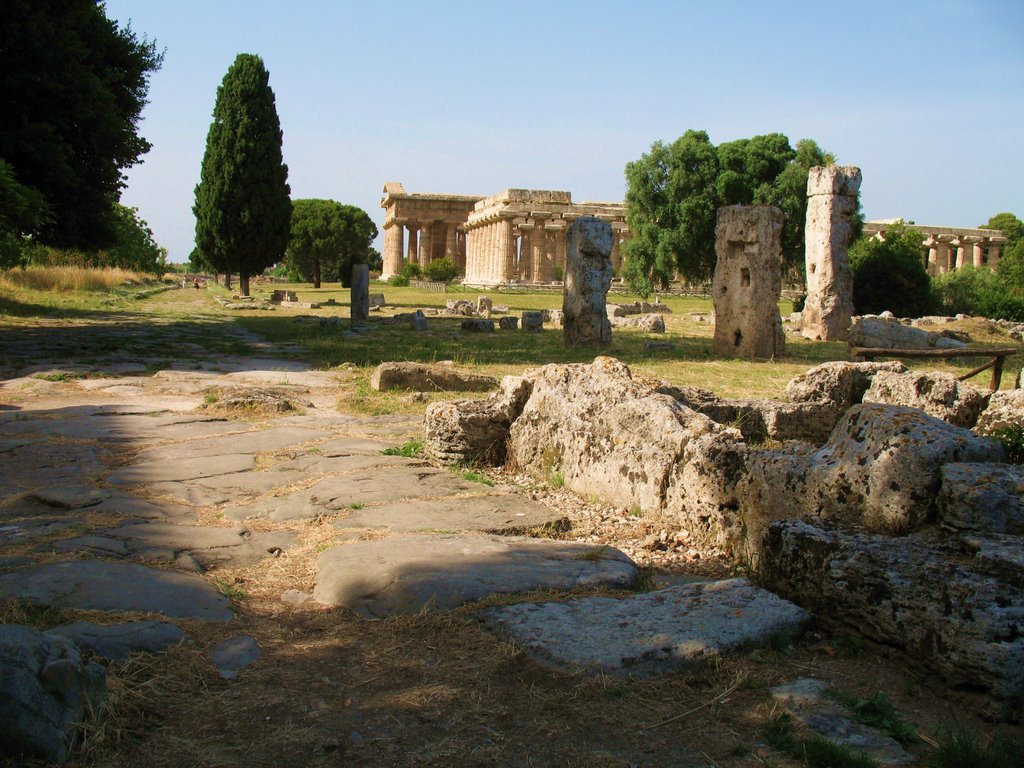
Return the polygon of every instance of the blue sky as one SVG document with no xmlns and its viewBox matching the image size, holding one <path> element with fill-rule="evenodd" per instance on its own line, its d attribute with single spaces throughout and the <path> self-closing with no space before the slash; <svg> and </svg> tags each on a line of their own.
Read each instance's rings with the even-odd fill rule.
<svg viewBox="0 0 1024 768">
<path fill-rule="evenodd" d="M 185 261 L 194 244 L 191 208 L 217 87 L 238 52 L 261 55 L 276 95 L 293 198 L 323 197 L 362 207 L 381 226 L 380 192 L 385 181 L 401 181 L 407 191 L 489 195 L 509 187 L 570 190 L 574 200 L 623 200 L 625 163 L 642 155 L 655 140 L 672 141 L 690 128 L 707 130 L 714 143 L 771 132 L 815 140 L 843 163 L 863 168 L 862 204 L 868 219 L 901 216 L 925 225 L 976 226 L 1005 209 L 1024 216 L 1024 1 L 1003 2 L 662 2 L 658 1 L 374 2 L 190 0 L 107 0 L 107 15 L 167 49 L 163 66 L 153 77 L 141 131 L 154 147 L 130 172 L 122 201 L 138 208 L 174 261 Z"/>
</svg>

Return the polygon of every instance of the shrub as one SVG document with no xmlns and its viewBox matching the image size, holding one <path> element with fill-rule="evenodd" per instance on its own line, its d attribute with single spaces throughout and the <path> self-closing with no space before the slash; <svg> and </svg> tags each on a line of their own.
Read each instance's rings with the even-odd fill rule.
<svg viewBox="0 0 1024 768">
<path fill-rule="evenodd" d="M 410 282 L 410 278 L 404 275 L 392 275 L 387 280 L 388 284 L 397 287 L 407 287 Z"/>
<path fill-rule="evenodd" d="M 1010 267 L 1004 271 L 1002 263 L 997 273 L 987 268 L 976 269 L 969 266 L 936 277 L 933 281 L 934 304 L 942 313 L 951 315 L 960 313 L 997 319 L 1024 321 L 1024 286 L 1019 281 L 1016 271 Z"/>
<path fill-rule="evenodd" d="M 418 264 L 414 262 L 407 262 L 403 268 L 402 275 L 408 280 L 420 278 L 422 273 Z"/>
<path fill-rule="evenodd" d="M 921 316 L 929 313 L 931 309 L 930 280 L 923 263 L 920 233 L 901 224 L 897 224 L 886 230 L 886 239 L 861 238 L 850 249 L 850 263 L 853 273 L 853 295 L 856 311 L 860 314 L 876 314 L 888 310 L 899 316 Z"/>
<path fill-rule="evenodd" d="M 425 274 L 427 278 L 433 281 L 443 282 L 447 283 L 459 275 L 459 268 L 448 255 L 442 258 L 434 260 L 428 264 L 425 270 Z"/>
</svg>

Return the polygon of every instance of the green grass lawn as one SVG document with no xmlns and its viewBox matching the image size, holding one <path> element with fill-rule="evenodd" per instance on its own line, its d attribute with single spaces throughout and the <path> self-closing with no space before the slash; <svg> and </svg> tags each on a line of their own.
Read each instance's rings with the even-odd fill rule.
<svg viewBox="0 0 1024 768">
<path fill-rule="evenodd" d="M 664 379 L 678 385 L 703 387 L 725 397 L 780 397 L 789 379 L 824 361 L 849 359 L 847 344 L 814 342 L 789 334 L 785 356 L 774 361 L 753 361 L 716 357 L 712 350 L 712 306 L 710 298 L 663 296 L 659 299 L 673 311 L 665 316 L 666 334 L 648 334 L 626 328 L 614 328 L 612 344 L 606 348 L 565 348 L 560 329 L 551 326 L 538 335 L 520 331 L 476 334 L 460 331 L 461 317 L 428 317 L 429 331 L 417 333 L 404 326 L 373 324 L 374 317 L 445 306 L 446 299 L 472 299 L 487 294 L 496 305 L 506 305 L 513 316 L 530 309 L 561 308 L 562 294 L 513 291 L 459 290 L 437 293 L 373 283 L 370 292 L 384 294 L 387 305 L 382 313 L 370 313 L 374 331 L 354 337 L 345 334 L 346 324 L 333 328 L 294 321 L 296 314 L 348 317 L 348 291 L 333 283 L 316 290 L 307 284 L 289 285 L 301 301 L 324 302 L 333 297 L 338 305 L 312 310 L 281 308 L 271 312 L 252 312 L 239 317 L 238 322 L 273 341 L 302 344 L 312 362 L 322 367 L 356 366 L 367 380 L 373 367 L 384 361 L 402 360 L 428 362 L 447 360 L 496 377 L 521 373 L 525 368 L 551 363 L 590 362 L 598 354 L 616 357 L 629 365 L 636 376 Z M 973 360 L 917 364 L 959 373 L 978 364 Z M 970 329 L 978 343 L 1006 344 L 1008 337 L 989 330 Z M 1022 360 L 1018 357 L 1009 361 L 1009 372 L 1004 375 L 1004 386 L 1011 385 Z M 668 341 L 674 346 L 669 352 L 644 349 L 647 341 Z M 639 300 L 639 296 L 612 294 L 609 302 L 624 303 Z M 258 285 L 253 293 L 268 296 L 275 285 Z M 784 317 L 791 312 L 791 304 L 785 300 L 779 305 Z M 984 375 L 974 381 L 983 386 L 987 381 Z"/>
</svg>

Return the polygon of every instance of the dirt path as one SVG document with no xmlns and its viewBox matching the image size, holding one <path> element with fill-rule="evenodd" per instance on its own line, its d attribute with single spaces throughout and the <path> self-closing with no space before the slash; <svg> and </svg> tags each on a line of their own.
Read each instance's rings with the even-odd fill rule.
<svg viewBox="0 0 1024 768">
<path fill-rule="evenodd" d="M 488 595 L 489 606 L 523 599 L 501 593 L 586 586 L 588 594 L 624 595 L 624 564 L 603 550 L 615 546 L 654 569 L 643 575 L 654 588 L 726 575 L 724 562 L 675 541 L 668 521 L 638 519 L 496 473 L 490 486 L 409 457 L 384 453 L 421 434 L 419 417 L 355 415 L 344 411 L 345 372 L 308 370 L 297 349 L 275 347 L 239 327 L 203 293 L 175 291 L 141 302 L 133 310 L 0 325 L 0 490 L 0 595 L 11 584 L 0 620 L 48 628 L 83 620 L 106 626 L 136 619 L 165 619 L 185 632 L 186 640 L 158 656 L 138 655 L 108 665 L 110 693 L 104 714 L 71 764 L 114 766 L 444 765 L 715 766 L 797 765 L 768 745 L 763 730 L 776 711 L 768 688 L 810 675 L 864 699 L 883 690 L 912 725 L 927 737 L 942 720 L 976 725 L 962 702 L 947 701 L 940 682 L 922 678 L 852 638 L 822 636 L 812 630 L 792 646 L 760 648 L 640 679 L 552 670 L 480 623 L 479 605 L 463 601 Z M 511 582 L 508 569 L 465 583 L 469 566 L 455 553 L 430 558 L 451 570 L 417 577 L 432 580 L 427 608 L 437 608 L 441 592 L 454 595 L 446 611 L 421 610 L 423 589 L 392 576 L 398 541 L 448 544 L 462 535 L 534 557 L 538 546 L 561 581 Z M 190 590 L 152 603 L 126 603 L 126 581 L 171 578 L 186 579 Z M 213 663 L 219 642 L 254 638 L 260 657 L 235 671 Z M 341 553 L 349 570 L 327 572 L 331 552 Z M 49 573 L 63 573 L 62 588 L 46 592 Z M 87 581 L 85 572 L 99 566 L 109 581 Z M 13 599 L 33 592 L 46 609 Z M 352 568 L 356 551 L 365 552 L 370 564 Z M 543 591 L 533 598 L 565 599 L 559 592 Z M 66 573 L 82 580 L 69 591 Z"/>
</svg>

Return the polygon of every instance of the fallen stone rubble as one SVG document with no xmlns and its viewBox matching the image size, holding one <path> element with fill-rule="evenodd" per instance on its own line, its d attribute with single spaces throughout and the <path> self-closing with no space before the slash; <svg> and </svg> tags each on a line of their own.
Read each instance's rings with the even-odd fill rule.
<svg viewBox="0 0 1024 768">
<path fill-rule="evenodd" d="M 547 365 L 504 380 L 499 391 L 486 400 L 435 403 L 427 410 L 425 449 L 436 461 L 486 460 L 530 477 L 639 514 L 654 513 L 676 520 L 695 546 L 745 560 L 770 588 L 808 609 L 823 623 L 850 626 L 880 643 L 899 648 L 959 686 L 984 691 L 996 716 L 1008 720 L 1018 715 L 1024 695 L 1024 528 L 1022 521 L 1024 478 L 1017 466 L 1004 464 L 1003 444 L 986 436 L 995 424 L 1024 423 L 1023 403 L 1015 393 L 986 394 L 941 372 L 909 372 L 899 363 L 827 363 L 796 378 L 787 389 L 787 401 L 721 399 L 709 392 L 638 379 L 618 360 L 599 356 L 592 364 Z"/>
</svg>

